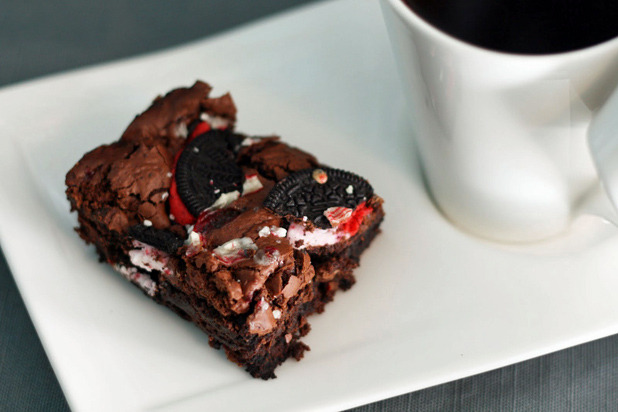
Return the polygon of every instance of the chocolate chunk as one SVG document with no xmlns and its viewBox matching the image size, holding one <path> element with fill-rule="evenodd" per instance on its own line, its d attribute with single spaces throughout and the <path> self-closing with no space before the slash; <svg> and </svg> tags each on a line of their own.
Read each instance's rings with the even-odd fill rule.
<svg viewBox="0 0 618 412">
<path fill-rule="evenodd" d="M 216 130 L 210 130 L 192 140 L 181 153 L 177 163 L 175 177 L 179 195 L 184 204 L 192 215 L 197 216 L 204 210 L 208 208 L 223 194 L 235 191 L 241 192 L 244 178 L 244 174 L 236 163 L 234 152 L 238 143 L 238 137 L 226 131 Z"/>
<path fill-rule="evenodd" d="M 305 216 L 320 228 L 330 228 L 331 224 L 324 213 L 328 208 L 337 207 L 354 208 L 373 195 L 373 189 L 369 183 L 361 177 L 352 173 L 337 169 L 325 168 L 318 169 L 307 169 L 291 174 L 276 184 L 267 197 L 264 203 L 265 207 L 282 216 L 291 215 L 301 218 Z"/>
<path fill-rule="evenodd" d="M 183 239 L 167 229 L 158 229 L 151 226 L 146 226 L 142 224 L 138 224 L 129 228 L 129 234 L 137 240 L 164 251 L 169 254 L 172 254 L 184 244 Z"/>
</svg>

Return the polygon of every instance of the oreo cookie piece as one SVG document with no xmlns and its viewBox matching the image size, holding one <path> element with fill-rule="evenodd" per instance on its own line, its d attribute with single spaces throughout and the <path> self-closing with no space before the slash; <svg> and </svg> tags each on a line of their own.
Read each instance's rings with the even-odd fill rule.
<svg viewBox="0 0 618 412">
<path fill-rule="evenodd" d="M 195 138 L 196 137 L 201 135 L 212 131 L 213 133 L 221 132 L 220 134 L 221 138 L 225 141 L 229 149 L 236 153 L 238 152 L 241 146 L 243 141 L 247 136 L 242 134 L 232 132 L 228 129 L 214 128 L 207 122 L 197 119 L 199 120 L 195 120 L 189 124 L 187 133 L 190 138 L 193 134 Z M 204 125 L 207 130 L 205 131 L 200 131 Z"/>
<path fill-rule="evenodd" d="M 185 148 L 179 157 L 176 166 L 175 177 L 178 193 L 182 201 L 192 215 L 197 217 L 202 211 L 208 208 L 223 194 L 235 191 L 242 191 L 242 186 L 244 179 L 244 174 L 236 162 L 234 152 L 238 144 L 238 136 L 229 132 L 221 130 L 211 130 L 194 138 Z"/>
<path fill-rule="evenodd" d="M 169 254 L 173 254 L 176 250 L 182 246 L 184 242 L 182 238 L 181 238 L 169 230 L 155 228 L 151 226 L 146 226 L 142 224 L 138 224 L 129 228 L 128 232 L 132 237 L 141 242 L 147 244 L 163 251 Z"/>
<path fill-rule="evenodd" d="M 373 196 L 373 189 L 367 181 L 359 176 L 343 170 L 329 168 L 304 169 L 291 174 L 276 184 L 270 192 L 264 202 L 265 207 L 282 216 L 291 215 L 300 218 L 306 217 L 314 223 L 317 227 L 324 228 L 332 227 L 324 212 L 331 207 L 342 207 L 354 209 L 361 203 Z"/>
</svg>

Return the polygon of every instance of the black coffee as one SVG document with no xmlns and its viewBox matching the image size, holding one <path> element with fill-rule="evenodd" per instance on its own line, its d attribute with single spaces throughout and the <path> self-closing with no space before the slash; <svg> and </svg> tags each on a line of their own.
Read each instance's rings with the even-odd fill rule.
<svg viewBox="0 0 618 412">
<path fill-rule="evenodd" d="M 485 48 L 513 53 L 534 54 L 554 53 L 574 50 L 597 44 L 618 36 L 618 0 L 403 0 L 414 12 L 436 27 L 462 40 Z"/>
</svg>

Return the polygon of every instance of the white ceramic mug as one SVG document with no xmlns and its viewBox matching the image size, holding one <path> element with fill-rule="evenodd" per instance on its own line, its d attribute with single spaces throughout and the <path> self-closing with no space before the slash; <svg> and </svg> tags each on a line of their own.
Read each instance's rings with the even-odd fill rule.
<svg viewBox="0 0 618 412">
<path fill-rule="evenodd" d="M 549 238 L 569 228 L 579 203 L 598 185 L 598 177 L 587 139 L 588 129 L 597 112 L 612 98 L 615 109 L 607 118 L 618 118 L 618 59 L 618 38 L 580 50 L 546 55 L 519 55 L 487 50 L 461 41 L 435 28 L 414 13 L 400 0 L 382 0 L 383 13 L 410 107 L 410 114 L 427 183 L 434 200 L 445 215 L 464 230 L 489 239 L 512 242 L 525 242 Z M 595 127 L 607 136 L 618 123 L 597 120 Z"/>
</svg>

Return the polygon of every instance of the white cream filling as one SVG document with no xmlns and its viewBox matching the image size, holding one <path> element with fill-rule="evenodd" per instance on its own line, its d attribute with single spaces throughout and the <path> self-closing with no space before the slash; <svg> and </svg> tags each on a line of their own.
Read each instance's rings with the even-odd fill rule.
<svg viewBox="0 0 618 412">
<path fill-rule="evenodd" d="M 303 249 L 307 247 L 315 247 L 331 245 L 336 243 L 350 236 L 344 232 L 339 232 L 334 228 L 325 229 L 315 228 L 311 231 L 307 231 L 303 225 L 292 223 L 287 231 L 287 238 L 294 247 L 298 249 Z M 300 246 L 296 247 L 296 242 L 301 241 L 303 242 Z"/>
<path fill-rule="evenodd" d="M 167 254 L 153 247 L 138 241 L 133 241 L 133 246 L 137 248 L 129 251 L 129 256 L 132 264 L 149 272 L 155 270 L 163 272 L 168 271 L 167 265 L 169 258 Z"/>
</svg>

